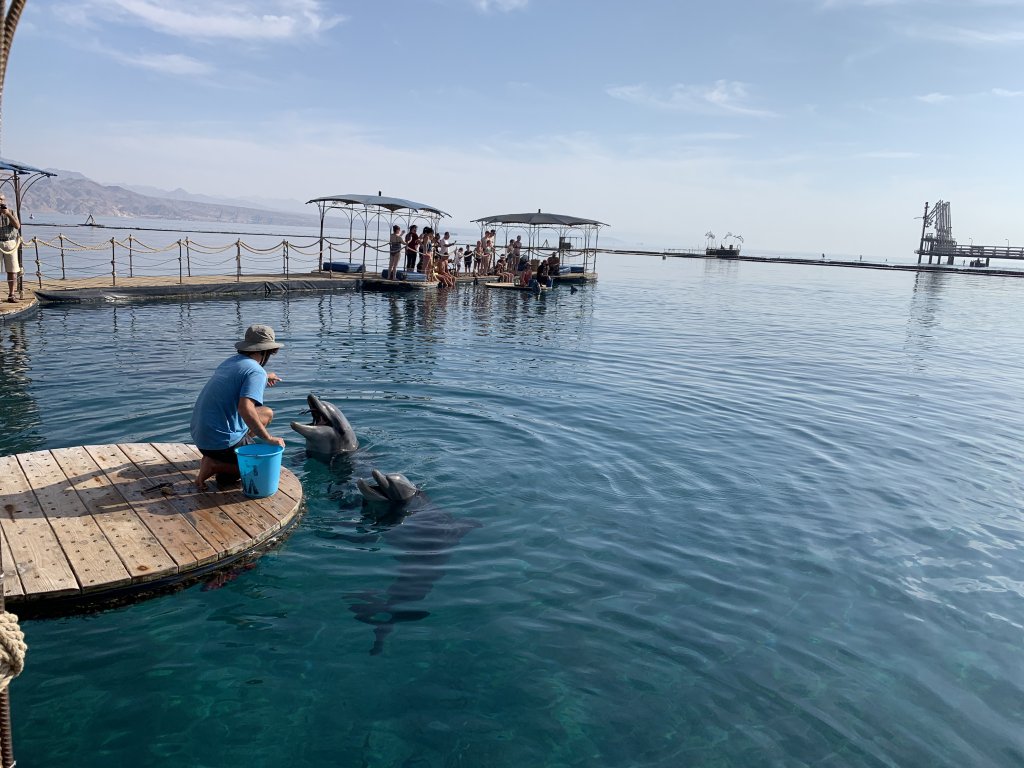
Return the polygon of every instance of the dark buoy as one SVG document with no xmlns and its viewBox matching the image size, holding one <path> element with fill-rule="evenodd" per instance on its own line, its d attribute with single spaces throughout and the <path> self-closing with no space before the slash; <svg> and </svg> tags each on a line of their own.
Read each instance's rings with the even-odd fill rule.
<svg viewBox="0 0 1024 768">
<path fill-rule="evenodd" d="M 570 293 L 573 294 L 577 293 L 578 291 L 579 290 L 575 287 L 577 286 L 571 286 L 570 289 Z"/>
</svg>

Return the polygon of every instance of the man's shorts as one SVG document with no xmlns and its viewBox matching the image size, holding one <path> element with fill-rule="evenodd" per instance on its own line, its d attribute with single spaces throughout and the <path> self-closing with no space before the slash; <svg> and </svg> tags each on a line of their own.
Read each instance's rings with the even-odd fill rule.
<svg viewBox="0 0 1024 768">
<path fill-rule="evenodd" d="M 199 448 L 200 452 L 205 456 L 219 463 L 237 465 L 237 455 L 234 449 L 241 446 L 246 445 L 253 444 L 254 440 L 251 435 L 247 433 L 241 440 L 234 445 L 226 449 L 207 449 Z"/>
<path fill-rule="evenodd" d="M 18 256 L 18 240 L 12 240 L 10 241 L 0 241 L 0 247 L 3 251 L 2 256 L 4 271 L 10 274 L 16 274 L 22 271 Z"/>
</svg>

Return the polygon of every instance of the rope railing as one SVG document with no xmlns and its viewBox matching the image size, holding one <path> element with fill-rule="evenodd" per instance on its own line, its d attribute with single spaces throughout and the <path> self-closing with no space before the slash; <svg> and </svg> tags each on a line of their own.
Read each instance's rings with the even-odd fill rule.
<svg viewBox="0 0 1024 768">
<path fill-rule="evenodd" d="M 225 276 L 240 281 L 243 276 L 277 274 L 287 277 L 302 273 L 317 274 L 324 272 L 320 259 L 326 262 L 346 261 L 362 265 L 366 274 L 378 273 L 388 265 L 390 248 L 389 241 L 330 236 L 318 237 L 299 236 L 294 239 L 247 241 L 240 239 L 222 244 L 196 241 L 187 236 L 164 243 L 140 241 L 132 233 L 121 239 L 114 237 L 98 239 L 112 230 L 99 229 L 96 242 L 82 242 L 59 233 L 48 239 L 36 236 L 19 243 L 23 267 L 26 259 L 34 260 L 36 282 L 41 289 L 44 282 L 105 277 L 115 286 L 119 278 L 146 277 L 173 277 L 176 271 L 179 283 L 196 276 Z M 572 258 L 580 251 L 551 247 L 523 245 L 523 250 L 531 256 L 557 250 L 560 256 Z M 458 242 L 449 243 L 449 257 L 455 258 Z M 339 275 L 332 269 L 326 269 L 326 276 L 334 278 Z M 402 264 L 406 256 L 403 244 Z"/>
</svg>

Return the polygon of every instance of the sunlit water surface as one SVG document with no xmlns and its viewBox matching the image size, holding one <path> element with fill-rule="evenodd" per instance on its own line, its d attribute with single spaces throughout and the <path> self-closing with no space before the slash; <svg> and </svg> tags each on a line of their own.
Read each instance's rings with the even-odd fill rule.
<svg viewBox="0 0 1024 768">
<path fill-rule="evenodd" d="M 286 383 L 268 392 L 278 433 L 290 437 L 285 461 L 302 479 L 309 509 L 290 539 L 234 578 L 91 616 L 24 623 L 30 648 L 26 672 L 11 685 L 16 757 L 25 766 L 805 766 L 1019 766 L 1024 764 L 1024 529 L 1021 488 L 1024 282 L 1011 279 L 724 262 L 603 257 L 600 282 L 573 293 L 564 285 L 541 298 L 471 287 L 413 297 L 351 292 L 298 298 L 43 309 L 35 318 L 1 327 L 3 453 L 90 443 L 187 440 L 191 404 L 206 378 L 250 322 L 270 322 L 288 345 L 273 363 Z M 330 469 L 307 458 L 286 422 L 298 418 L 309 390 L 341 406 L 361 438 L 360 452 Z M 420 525 L 376 526 L 364 516 L 354 481 L 373 467 L 404 472 L 427 492 L 436 508 Z M 389 586 L 414 574 L 422 590 L 372 656 L 374 629 L 349 608 L 386 598 Z M 418 536 L 448 542 L 439 556 L 424 555 Z"/>
</svg>

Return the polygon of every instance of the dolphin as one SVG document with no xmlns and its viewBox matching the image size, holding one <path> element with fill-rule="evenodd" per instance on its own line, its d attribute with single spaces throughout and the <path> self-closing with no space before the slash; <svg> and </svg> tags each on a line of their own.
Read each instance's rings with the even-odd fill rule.
<svg viewBox="0 0 1024 768">
<path fill-rule="evenodd" d="M 483 525 L 478 521 L 466 518 L 459 519 L 433 504 L 427 496 L 402 474 L 385 474 L 375 469 L 371 471 L 375 483 L 357 478 L 357 485 L 383 539 L 398 552 L 393 556 L 400 563 L 396 577 L 383 595 L 377 592 L 365 592 L 350 596 L 361 600 L 348 607 L 357 620 L 374 626 L 374 641 L 369 654 L 378 656 L 383 650 L 384 641 L 398 623 L 420 620 L 429 616 L 429 611 L 410 609 L 406 605 L 424 600 L 431 591 L 435 582 L 445 575 L 444 565 L 450 558 L 455 547 L 468 532 Z"/>
<path fill-rule="evenodd" d="M 291 428 L 305 438 L 307 454 L 330 457 L 340 453 L 350 453 L 358 449 L 358 440 L 350 424 L 342 412 L 332 403 L 321 400 L 311 393 L 306 398 L 312 418 L 312 423 L 308 425 L 301 424 L 295 421 L 291 422 Z"/>
</svg>

